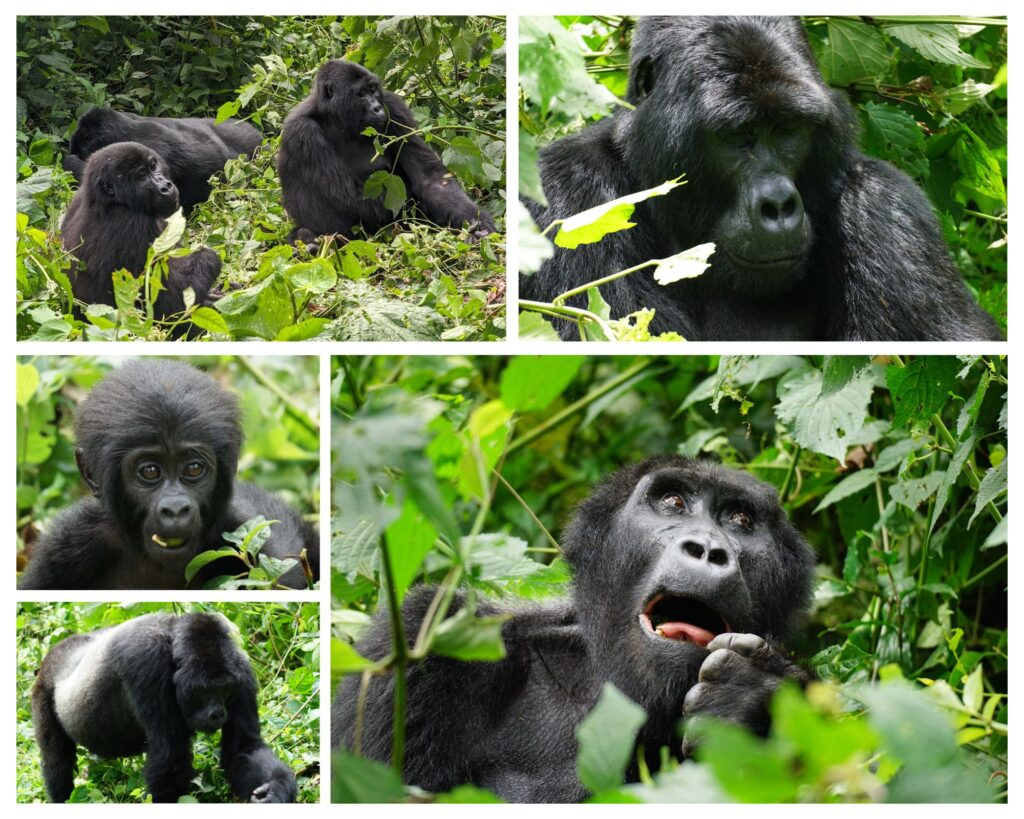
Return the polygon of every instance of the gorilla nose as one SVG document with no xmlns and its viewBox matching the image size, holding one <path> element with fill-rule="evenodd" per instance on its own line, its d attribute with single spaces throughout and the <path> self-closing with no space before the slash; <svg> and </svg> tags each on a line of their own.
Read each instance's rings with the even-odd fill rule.
<svg viewBox="0 0 1024 819">
<path fill-rule="evenodd" d="M 209 723 L 218 727 L 223 724 L 226 717 L 226 710 L 222 707 L 218 707 L 210 709 L 208 716 Z"/>
<path fill-rule="evenodd" d="M 732 555 L 726 548 L 708 545 L 695 540 L 687 540 L 682 543 L 682 550 L 686 555 L 695 560 L 719 567 L 728 567 L 732 565 Z"/>
<path fill-rule="evenodd" d="M 179 499 L 169 499 L 162 501 L 158 509 L 161 520 L 168 524 L 182 524 L 190 522 L 193 512 L 193 506 L 190 500 L 186 498 Z"/>
<path fill-rule="evenodd" d="M 778 177 L 761 185 L 755 192 L 753 215 L 754 221 L 761 230 L 768 234 L 777 235 L 795 232 L 802 227 L 804 215 L 804 207 L 799 193 L 791 181 L 783 177 Z"/>
</svg>

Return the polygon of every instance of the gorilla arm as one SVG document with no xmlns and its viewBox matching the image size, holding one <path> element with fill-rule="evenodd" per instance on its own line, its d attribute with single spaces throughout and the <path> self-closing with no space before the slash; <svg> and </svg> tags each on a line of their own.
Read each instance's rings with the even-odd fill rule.
<svg viewBox="0 0 1024 819">
<path fill-rule="evenodd" d="M 458 180 L 419 134 L 414 134 L 404 140 L 398 148 L 397 163 L 399 173 L 409 185 L 409 192 L 429 219 L 439 225 L 459 228 L 466 224 L 477 237 L 496 231 L 495 224 L 490 214 L 476 205 L 463 190 Z M 385 106 L 390 114 L 389 134 L 396 137 L 418 129 L 418 125 L 411 111 L 400 96 L 385 90 L 383 94 Z"/>
<path fill-rule="evenodd" d="M 222 730 L 221 761 L 233 793 L 240 799 L 253 802 L 270 803 L 295 802 L 297 787 L 294 773 L 274 753 L 262 739 L 256 697 L 256 682 L 247 660 L 239 664 L 241 676 L 234 698 L 229 707 L 227 719 Z"/>
<path fill-rule="evenodd" d="M 114 550 L 108 545 L 119 541 L 119 532 L 99 501 L 94 498 L 87 498 L 58 514 L 49 525 L 49 536 L 38 540 L 34 546 L 27 566 L 16 586 L 22 590 L 53 589 L 85 589 L 111 586 L 98 584 L 105 568 L 112 565 Z"/>
</svg>

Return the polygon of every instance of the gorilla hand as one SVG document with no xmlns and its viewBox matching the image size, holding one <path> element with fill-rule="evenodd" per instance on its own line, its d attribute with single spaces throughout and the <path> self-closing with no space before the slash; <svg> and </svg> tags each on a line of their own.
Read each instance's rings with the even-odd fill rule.
<svg viewBox="0 0 1024 819">
<path fill-rule="evenodd" d="M 710 653 L 701 666 L 697 683 L 687 692 L 684 702 L 684 716 L 689 717 L 709 716 L 745 727 L 760 736 L 766 736 L 770 726 L 769 706 L 771 699 L 784 679 L 789 678 L 804 684 L 809 680 L 807 673 L 792 663 L 767 641 L 754 634 L 724 633 L 717 636 L 706 645 Z M 684 755 L 691 758 L 698 743 L 699 730 L 693 730 L 695 720 L 687 724 L 683 742 Z"/>
<path fill-rule="evenodd" d="M 275 778 L 256 787 L 251 794 L 250 803 L 286 803 L 295 801 L 294 784 Z"/>
</svg>

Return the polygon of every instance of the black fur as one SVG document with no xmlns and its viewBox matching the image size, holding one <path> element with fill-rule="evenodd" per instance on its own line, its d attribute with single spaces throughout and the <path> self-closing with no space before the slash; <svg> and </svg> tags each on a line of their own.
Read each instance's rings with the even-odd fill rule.
<svg viewBox="0 0 1024 819">
<path fill-rule="evenodd" d="M 572 288 L 651 259 L 667 257 L 701 243 L 716 242 L 711 266 L 702 276 L 662 287 L 646 269 L 599 288 L 615 318 L 645 307 L 656 309 L 652 332 L 677 331 L 689 339 L 902 340 L 1000 339 L 995 321 L 972 299 L 948 253 L 930 204 L 914 181 L 890 164 L 866 157 L 856 148 L 855 117 L 846 96 L 825 86 L 799 20 L 781 17 L 653 17 L 640 19 L 632 39 L 629 101 L 635 105 L 541 150 L 540 171 L 548 208 L 526 202 L 541 227 L 614 198 L 649 188 L 685 173 L 688 184 L 636 206 L 635 227 L 573 250 L 558 249 L 536 274 L 520 278 L 524 298 L 548 300 Z M 561 323 L 563 337 L 575 336 L 574 324 Z M 585 297 L 570 302 L 585 307 Z"/>
<path fill-rule="evenodd" d="M 193 776 L 192 739 L 195 733 L 221 731 L 221 762 L 236 798 L 253 802 L 294 802 L 297 792 L 295 776 L 262 740 L 256 696 L 256 681 L 248 659 L 230 637 L 226 620 L 218 615 L 196 613 L 178 616 L 151 613 L 116 626 L 66 638 L 54 646 L 44 659 L 32 691 L 33 728 L 41 754 L 43 775 L 50 802 L 65 802 L 73 791 L 78 744 L 106 759 L 146 754 L 144 775 L 154 802 L 174 802 L 190 790 Z"/>
<path fill-rule="evenodd" d="M 297 225 L 291 237 L 308 243 L 321 234 L 340 234 L 351 238 L 353 228 L 359 224 L 371 235 L 394 219 L 384 205 L 384 197 L 364 198 L 364 184 L 373 171 L 386 170 L 403 178 L 408 193 L 428 218 L 439 225 L 457 227 L 468 224 L 476 237 L 496 230 L 491 215 L 474 204 L 423 138 L 417 134 L 387 149 L 383 157 L 374 158 L 373 140 L 360 132 L 370 126 L 388 136 L 401 136 L 419 128 L 414 117 L 400 96 L 382 89 L 375 74 L 354 63 L 331 59 L 317 73 L 312 93 L 289 114 L 283 128 L 278 164 L 285 209 Z"/>
<path fill-rule="evenodd" d="M 658 770 L 662 746 L 680 759 L 684 750 L 676 727 L 683 714 L 713 713 L 764 733 L 768 727 L 767 704 L 781 677 L 804 677 L 775 647 L 808 601 L 814 557 L 781 508 L 773 488 L 747 474 L 711 463 L 672 457 L 653 458 L 614 474 L 580 505 L 561 542 L 574 576 L 572 597 L 544 604 L 483 601 L 476 609 L 482 614 L 511 613 L 502 633 L 508 656 L 499 662 L 465 663 L 432 655 L 408 671 L 405 782 L 432 791 L 445 791 L 467 782 L 493 790 L 507 800 L 533 802 L 579 801 L 587 795 L 576 773 L 577 750 L 576 731 L 608 681 L 645 709 L 648 718 L 637 739 L 652 770 Z M 346 677 L 339 689 L 332 710 L 332 742 L 382 761 L 390 757 L 393 677 L 374 677 L 369 685 L 362 734 L 355 734 L 359 676 Z M 698 642 L 657 636 L 640 617 L 658 594 L 687 598 L 696 618 L 697 599 L 715 627 L 722 650 L 708 650 Z M 414 640 L 435 590 L 420 586 L 409 594 L 403 608 L 405 635 Z M 387 615 L 380 611 L 368 636 L 356 648 L 374 661 L 390 654 L 391 630 Z M 686 499 L 683 510 L 665 505 L 661 499 L 677 494 Z M 746 528 L 732 518 L 740 512 L 752 521 Z"/>
<path fill-rule="evenodd" d="M 148 117 L 116 111 L 108 108 L 92 108 L 79 120 L 77 128 L 70 141 L 69 150 L 63 166 L 82 182 L 85 164 L 91 155 L 110 144 L 121 142 L 136 142 L 145 145 L 161 156 L 169 168 L 169 176 L 178 189 L 184 213 L 188 215 L 195 204 L 205 201 L 211 193 L 209 178 L 222 170 L 226 162 L 241 155 L 252 158 L 262 141 L 261 133 L 249 123 L 230 119 L 216 126 L 214 118 L 182 118 Z"/>
<path fill-rule="evenodd" d="M 79 260 L 70 276 L 75 300 L 88 304 L 97 303 L 115 305 L 112 273 L 123 268 L 137 277 L 144 269 L 149 248 L 166 226 L 165 220 L 178 209 L 178 193 L 160 156 L 140 143 L 118 143 L 102 149 L 92 155 L 86 164 L 82 185 L 73 198 L 61 225 L 64 248 Z M 168 259 L 162 290 L 154 303 L 154 313 L 159 320 L 185 310 L 183 291 L 191 286 L 197 304 L 210 304 L 221 295 L 211 288 L 221 272 L 221 260 L 213 249 L 204 248 L 187 256 Z M 188 328 L 176 328 L 180 334 Z"/>
<path fill-rule="evenodd" d="M 254 486 L 234 480 L 242 441 L 239 409 L 235 397 L 204 372 L 181 362 L 147 359 L 129 362 L 107 376 L 78 407 L 75 420 L 76 454 L 81 474 L 95 496 L 76 502 L 50 522 L 34 547 L 19 589 L 185 589 L 185 567 L 198 552 L 226 546 L 222 536 L 259 514 L 274 523 L 261 553 L 277 558 L 296 557 L 304 548 L 315 580 L 320 569 L 318 532 L 278 498 Z M 194 588 L 221 574 L 239 574 L 245 568 L 237 559 L 227 558 L 207 565 L 191 583 Z M 307 588 L 302 567 L 296 563 L 280 580 L 283 586 Z M 158 480 L 141 480 L 139 469 L 153 463 L 162 474 Z M 193 480 L 182 470 L 197 462 L 204 472 Z M 180 543 L 165 545 L 172 537 Z"/>
</svg>

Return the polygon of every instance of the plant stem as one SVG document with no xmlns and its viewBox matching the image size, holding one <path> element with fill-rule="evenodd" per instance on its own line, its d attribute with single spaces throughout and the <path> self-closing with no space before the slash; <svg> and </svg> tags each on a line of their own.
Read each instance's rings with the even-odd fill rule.
<svg viewBox="0 0 1024 819">
<path fill-rule="evenodd" d="M 393 712 L 391 764 L 400 777 L 404 774 L 404 764 L 406 683 L 406 669 L 409 659 L 403 623 L 392 568 L 389 549 L 384 536 L 379 542 L 381 556 L 384 584 L 391 623 L 394 683 L 393 690 Z"/>
</svg>

